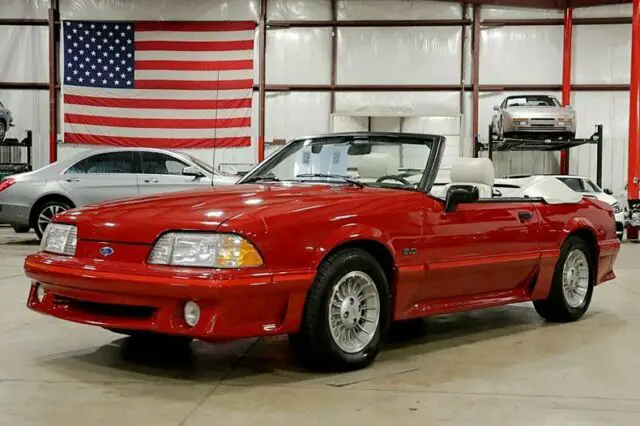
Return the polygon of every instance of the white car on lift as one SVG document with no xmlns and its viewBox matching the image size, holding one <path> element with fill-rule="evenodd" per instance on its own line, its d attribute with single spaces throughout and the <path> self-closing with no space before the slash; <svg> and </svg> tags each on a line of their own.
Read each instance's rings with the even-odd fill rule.
<svg viewBox="0 0 640 426">
<path fill-rule="evenodd" d="M 568 187 L 584 196 L 597 198 L 599 200 L 611 205 L 614 211 L 616 224 L 616 234 L 621 241 L 623 237 L 626 217 L 625 210 L 621 202 L 612 195 L 612 191 L 608 189 L 603 190 L 594 182 L 589 178 L 581 176 L 563 175 L 518 175 L 495 180 L 494 189 L 499 196 L 508 196 L 513 191 L 529 185 L 536 180 L 545 177 L 553 177 L 561 181 Z"/>
</svg>

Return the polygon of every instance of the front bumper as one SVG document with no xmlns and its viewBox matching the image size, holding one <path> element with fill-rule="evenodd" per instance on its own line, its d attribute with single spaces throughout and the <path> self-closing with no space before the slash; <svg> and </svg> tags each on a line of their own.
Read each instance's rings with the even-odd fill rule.
<svg viewBox="0 0 640 426">
<path fill-rule="evenodd" d="M 306 296 L 314 274 L 309 271 L 292 271 L 285 273 L 223 271 L 214 273 L 204 270 L 167 267 L 158 267 L 120 262 L 113 262 L 107 265 L 97 260 L 84 261 L 60 256 L 39 253 L 26 258 L 25 273 L 33 281 L 26 305 L 34 311 L 69 321 L 112 329 L 143 330 L 165 334 L 184 335 L 208 341 L 222 341 L 248 337 L 283 334 L 298 331 Z M 200 321 L 190 328 L 183 319 L 183 306 L 188 301 L 195 301 L 201 309 Z M 35 293 L 38 284 L 45 288 L 45 297 L 40 303 Z"/>
<path fill-rule="evenodd" d="M 30 211 L 29 207 L 16 205 L 4 204 L 0 204 L 0 224 L 8 224 L 16 226 L 29 226 L 29 217 Z"/>
</svg>

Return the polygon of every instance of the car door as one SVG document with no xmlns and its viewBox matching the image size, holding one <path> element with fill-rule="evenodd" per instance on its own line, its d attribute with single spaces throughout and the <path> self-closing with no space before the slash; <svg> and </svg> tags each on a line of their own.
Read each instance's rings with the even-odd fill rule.
<svg viewBox="0 0 640 426">
<path fill-rule="evenodd" d="M 134 167 L 134 151 L 115 151 L 95 154 L 80 160 L 66 170 L 61 179 L 60 183 L 69 193 L 77 207 L 98 202 L 117 199 L 133 197 L 138 195 L 137 179 Z"/>
<path fill-rule="evenodd" d="M 184 160 L 174 156 L 165 153 L 153 151 L 140 151 L 141 172 L 138 176 L 138 187 L 141 194 L 154 194 L 181 191 L 198 187 L 211 185 L 211 180 L 207 177 L 198 177 L 183 175 L 182 172 L 185 167 L 193 166 Z"/>
<path fill-rule="evenodd" d="M 538 218 L 536 210 L 531 202 L 524 199 L 484 199 L 474 203 L 459 204 L 453 212 L 445 212 L 442 202 L 427 203 L 424 218 L 425 237 L 422 251 L 425 264 L 425 284 L 418 299 L 421 301 L 511 291 L 528 284 L 535 273 L 540 260 Z"/>
</svg>

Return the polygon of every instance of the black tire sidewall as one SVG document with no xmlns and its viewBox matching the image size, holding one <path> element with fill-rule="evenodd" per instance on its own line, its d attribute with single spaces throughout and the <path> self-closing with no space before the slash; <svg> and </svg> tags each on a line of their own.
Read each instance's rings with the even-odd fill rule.
<svg viewBox="0 0 640 426">
<path fill-rule="evenodd" d="M 382 268 L 372 255 L 362 250 L 347 250 L 329 266 L 328 273 L 323 276 L 321 281 L 322 294 L 320 298 L 321 306 L 315 307 L 317 315 L 317 333 L 323 344 L 324 350 L 334 366 L 343 366 L 349 368 L 355 368 L 366 365 L 373 361 L 379 351 L 390 320 L 390 300 L 387 279 Z M 343 276 L 354 271 L 362 271 L 371 277 L 377 287 L 380 304 L 380 314 L 377 328 L 372 339 L 364 349 L 357 353 L 346 353 L 335 343 L 329 327 L 328 316 L 330 300 L 334 287 Z"/>
</svg>

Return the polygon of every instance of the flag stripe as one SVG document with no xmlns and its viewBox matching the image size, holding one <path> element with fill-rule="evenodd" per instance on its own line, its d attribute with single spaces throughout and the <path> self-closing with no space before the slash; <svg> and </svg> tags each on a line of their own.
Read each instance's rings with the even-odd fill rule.
<svg viewBox="0 0 640 426">
<path fill-rule="evenodd" d="M 174 51 L 170 52 L 164 51 L 140 51 L 136 52 L 136 59 L 141 61 L 144 60 L 165 60 L 188 61 L 197 61 L 201 60 L 208 61 L 248 60 L 253 60 L 255 53 L 253 50 L 239 50 L 237 51 L 215 51 L 211 52 L 195 51 Z"/>
<path fill-rule="evenodd" d="M 139 118 L 144 119 L 178 119 L 185 120 L 210 119 L 224 119 L 250 116 L 250 112 L 249 108 L 208 109 L 170 109 L 166 107 L 161 109 L 155 108 L 148 109 L 139 107 L 131 108 L 126 107 L 124 108 L 80 105 L 72 104 L 65 105 L 65 114 L 87 115 L 91 116 L 131 118 L 135 119 Z"/>
<path fill-rule="evenodd" d="M 174 90 L 178 89 L 183 90 L 219 90 L 221 91 L 243 89 L 252 89 L 254 83 L 253 79 L 249 80 L 236 80 L 214 81 L 200 81 L 156 80 L 136 80 L 136 88 L 143 89 L 151 89 Z"/>
<path fill-rule="evenodd" d="M 153 31 L 143 32 L 137 31 L 135 34 L 135 41 L 206 41 L 231 41 L 255 39 L 256 33 L 255 29 L 244 31 L 216 32 L 189 32 L 167 31 Z"/>
<path fill-rule="evenodd" d="M 256 23 L 252 21 L 246 22 L 236 22 L 232 21 L 222 22 L 218 21 L 214 22 L 175 22 L 160 21 L 156 22 L 135 22 L 135 32 L 152 31 L 175 31 L 194 32 L 201 31 L 210 32 L 233 31 L 244 31 L 251 30 L 256 28 Z"/>
<path fill-rule="evenodd" d="M 112 98 L 162 100 L 166 99 L 181 100 L 190 100 L 194 99 L 203 100 L 211 99 L 228 100 L 251 98 L 253 93 L 252 87 L 239 90 L 228 90 L 216 91 L 216 89 L 204 90 L 196 92 L 185 90 L 166 90 L 160 91 L 156 90 L 136 89 L 129 89 L 107 90 L 92 87 L 70 86 L 65 85 L 64 93 L 71 95 Z"/>
<path fill-rule="evenodd" d="M 134 137 L 116 137 L 71 133 L 65 133 L 65 142 L 70 143 L 96 145 L 146 147 L 169 148 L 177 148 L 177 149 L 210 147 L 217 148 L 246 147 L 251 146 L 251 139 L 249 136 L 239 137 L 205 138 L 174 139 L 170 138 Z"/>
<path fill-rule="evenodd" d="M 160 60 L 147 60 L 143 61 L 135 60 L 135 66 L 136 70 L 199 70 L 234 70 L 253 69 L 253 60 L 219 61 L 182 61 Z"/>
<path fill-rule="evenodd" d="M 251 135 L 251 131 L 250 127 L 242 127 L 211 129 L 150 129 L 138 127 L 123 127 L 92 125 L 77 124 L 64 122 L 65 133 L 75 133 L 96 135 L 114 137 L 157 137 L 175 139 L 192 139 L 218 137 L 242 137 Z"/>
<path fill-rule="evenodd" d="M 128 108 L 134 111 L 138 109 L 159 109 L 182 110 L 201 110 L 228 109 L 251 108 L 252 104 L 252 98 L 229 99 L 225 100 L 213 99 L 145 99 L 117 98 L 90 96 L 85 96 L 64 94 L 65 111 L 70 111 L 69 107 L 74 105 L 91 107 L 114 108 Z"/>
<path fill-rule="evenodd" d="M 251 40 L 227 41 L 203 41 L 199 42 L 195 41 L 135 41 L 135 46 L 136 52 L 141 51 L 206 51 L 210 52 L 215 51 L 225 51 L 252 50 L 254 46 L 254 42 L 252 38 Z"/>
<path fill-rule="evenodd" d="M 65 113 L 65 122 L 71 124 L 77 124 L 120 127 L 141 127 L 149 129 L 213 129 L 242 127 L 251 126 L 251 117 L 228 118 L 214 119 L 216 118 L 204 119 L 191 119 L 187 120 L 180 118 L 167 119 L 165 118 L 146 118 L 124 117 L 101 116 L 82 114 L 73 114 Z"/>
<path fill-rule="evenodd" d="M 135 80 L 158 80 L 211 81 L 215 81 L 219 80 L 223 81 L 236 80 L 249 80 L 253 79 L 253 70 L 225 71 L 182 71 L 178 72 L 169 70 L 143 70 L 135 72 Z"/>
</svg>

